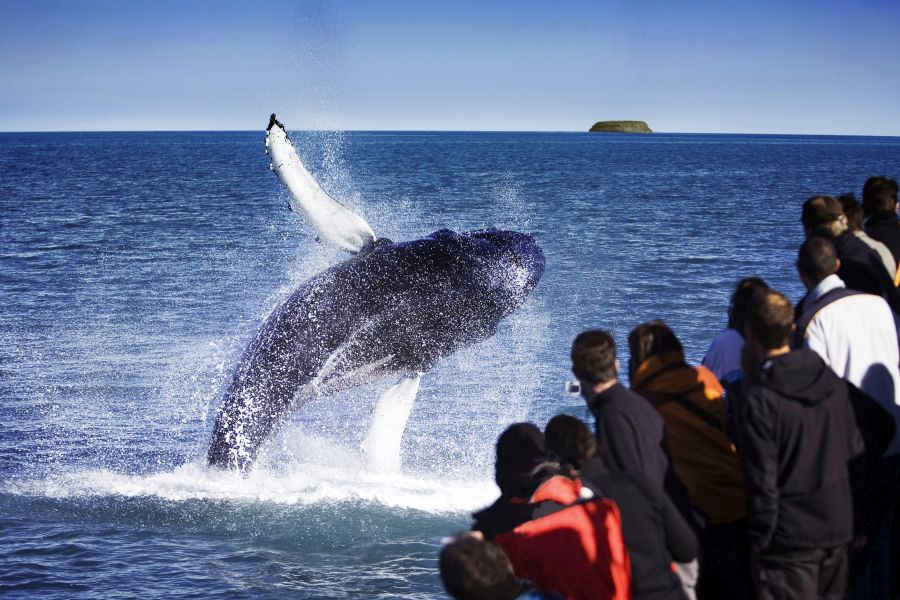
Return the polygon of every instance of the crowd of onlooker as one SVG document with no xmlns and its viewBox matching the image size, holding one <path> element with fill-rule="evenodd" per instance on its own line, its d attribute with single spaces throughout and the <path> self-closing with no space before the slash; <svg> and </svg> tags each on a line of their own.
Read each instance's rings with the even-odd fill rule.
<svg viewBox="0 0 900 600">
<path fill-rule="evenodd" d="M 797 254 L 796 271 L 808 293 L 795 305 L 756 276 L 738 281 L 730 302 L 727 329 L 713 339 L 701 366 L 690 366 L 678 337 L 663 320 L 637 324 L 627 337 L 629 388 L 620 383 L 616 341 L 607 331 L 593 330 L 578 334 L 571 347 L 571 368 L 596 428 L 568 415 L 557 415 L 542 429 L 531 423 L 512 424 L 497 439 L 495 476 L 501 497 L 475 515 L 472 530 L 443 546 L 438 563 L 447 593 L 459 599 L 566 598 L 666 599 L 900 598 L 900 475 L 900 352 L 897 347 L 900 316 L 900 231 L 897 181 L 880 175 L 865 182 L 861 206 L 853 196 L 813 196 L 802 205 L 801 221 L 806 237 Z"/>
</svg>

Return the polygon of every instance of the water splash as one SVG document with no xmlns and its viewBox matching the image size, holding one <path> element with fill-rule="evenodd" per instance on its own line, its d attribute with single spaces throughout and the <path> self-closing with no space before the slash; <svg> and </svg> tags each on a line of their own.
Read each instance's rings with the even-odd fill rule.
<svg viewBox="0 0 900 600">
<path fill-rule="evenodd" d="M 157 498 L 175 502 L 195 500 L 246 501 L 294 505 L 314 505 L 358 501 L 402 509 L 417 510 L 430 513 L 466 513 L 486 505 L 497 495 L 496 486 L 489 480 L 458 480 L 422 474 L 374 471 L 368 469 L 358 451 L 325 441 L 305 438 L 306 452 L 326 458 L 324 463 L 301 462 L 286 464 L 261 466 L 248 475 L 208 468 L 200 462 L 192 462 L 167 471 L 145 475 L 136 475 L 105 469 L 73 471 L 37 479 L 12 481 L 0 486 L 0 493 L 61 499 L 98 497 Z"/>
</svg>

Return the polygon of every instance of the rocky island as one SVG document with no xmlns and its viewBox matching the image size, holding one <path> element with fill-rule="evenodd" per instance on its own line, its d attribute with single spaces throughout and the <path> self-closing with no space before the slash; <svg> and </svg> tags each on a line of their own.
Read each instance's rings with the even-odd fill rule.
<svg viewBox="0 0 900 600">
<path fill-rule="evenodd" d="M 630 133 L 653 133 L 645 121 L 601 121 L 595 123 L 588 131 L 593 132 Z"/>
</svg>

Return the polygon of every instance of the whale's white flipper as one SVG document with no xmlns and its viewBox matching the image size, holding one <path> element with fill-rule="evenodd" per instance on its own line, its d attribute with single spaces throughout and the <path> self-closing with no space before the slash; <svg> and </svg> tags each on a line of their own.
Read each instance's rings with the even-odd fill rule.
<svg viewBox="0 0 900 600">
<path fill-rule="evenodd" d="M 376 236 L 366 221 L 328 195 L 305 168 L 287 136 L 283 127 L 273 116 L 266 134 L 266 149 L 271 158 L 270 167 L 291 192 L 290 205 L 293 211 L 304 215 L 315 230 L 321 240 L 349 252 L 358 252 L 367 244 L 375 240 Z"/>
<path fill-rule="evenodd" d="M 401 466 L 400 451 L 402 438 L 419 386 L 422 374 L 418 373 L 402 380 L 382 393 L 377 400 L 369 425 L 368 432 L 360 447 L 366 458 L 368 466 L 371 470 L 385 472 L 398 472 Z"/>
</svg>

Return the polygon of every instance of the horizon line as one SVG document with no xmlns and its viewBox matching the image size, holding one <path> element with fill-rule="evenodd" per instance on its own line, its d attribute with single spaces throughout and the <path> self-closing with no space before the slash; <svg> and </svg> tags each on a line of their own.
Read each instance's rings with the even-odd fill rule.
<svg viewBox="0 0 900 600">
<path fill-rule="evenodd" d="M 392 133 L 588 133 L 600 136 L 607 135 L 623 135 L 641 137 L 657 134 L 672 135 L 747 135 L 770 136 L 774 135 L 793 136 L 846 137 L 900 137 L 900 134 L 880 134 L 862 133 L 858 134 L 838 133 L 806 133 L 717 131 L 713 132 L 671 131 L 654 131 L 650 133 L 592 132 L 588 130 L 494 130 L 418 129 L 349 129 L 323 128 L 321 129 L 288 129 L 288 131 L 319 132 Z M 92 129 L 74 130 L 2 130 L 0 134 L 59 134 L 116 133 L 240 133 L 263 132 L 266 129 L 136 129 L 132 130 L 116 129 Z"/>
</svg>

